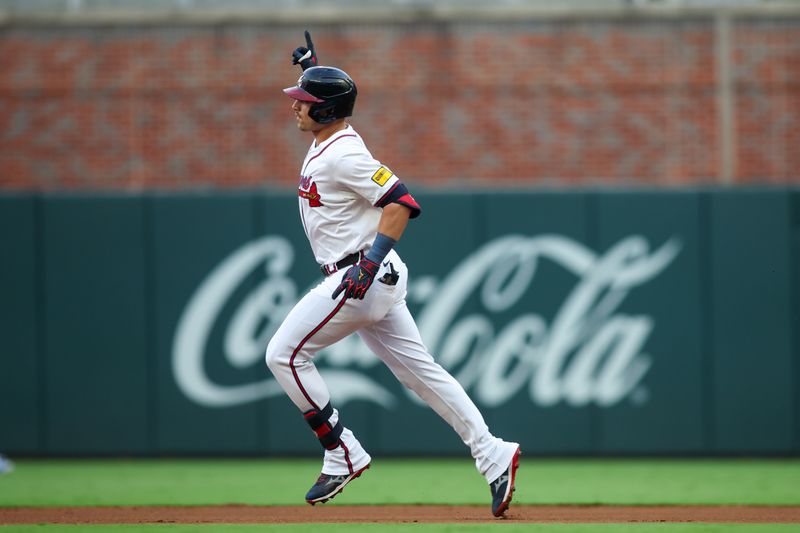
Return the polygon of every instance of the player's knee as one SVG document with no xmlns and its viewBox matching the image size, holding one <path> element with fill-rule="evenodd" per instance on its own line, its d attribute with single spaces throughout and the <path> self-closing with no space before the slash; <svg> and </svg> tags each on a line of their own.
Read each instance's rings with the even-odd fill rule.
<svg viewBox="0 0 800 533">
<path fill-rule="evenodd" d="M 269 343 L 265 355 L 266 363 L 269 369 L 274 373 L 289 365 L 289 356 L 283 343 L 278 342 L 273 338 Z"/>
</svg>

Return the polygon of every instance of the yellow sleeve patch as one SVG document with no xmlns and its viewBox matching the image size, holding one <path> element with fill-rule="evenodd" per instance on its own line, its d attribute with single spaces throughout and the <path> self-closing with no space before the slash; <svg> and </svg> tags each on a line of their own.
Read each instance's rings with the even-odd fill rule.
<svg viewBox="0 0 800 533">
<path fill-rule="evenodd" d="M 381 187 L 385 185 L 388 180 L 394 175 L 390 170 L 383 166 L 381 166 L 374 174 L 371 179 Z"/>
</svg>

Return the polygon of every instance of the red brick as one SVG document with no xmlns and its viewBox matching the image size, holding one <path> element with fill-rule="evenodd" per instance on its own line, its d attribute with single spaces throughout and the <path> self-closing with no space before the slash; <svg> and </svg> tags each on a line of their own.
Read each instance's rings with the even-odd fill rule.
<svg viewBox="0 0 800 533">
<path fill-rule="evenodd" d="M 686 185 L 717 181 L 720 167 L 714 27 L 711 20 L 586 21 L 399 25 L 349 25 L 312 29 L 322 63 L 342 66 L 360 85 L 354 123 L 374 154 L 410 184 L 498 186 L 505 184 L 587 185 Z M 288 99 L 280 89 L 294 83 L 301 72 L 287 61 L 294 47 L 302 44 L 302 27 L 232 25 L 223 27 L 75 28 L 11 28 L 0 35 L 0 188 L 39 190 L 285 186 L 292 188 L 311 137 L 296 130 Z M 744 183 L 800 183 L 800 20 L 736 20 L 733 26 L 737 181 Z"/>
</svg>

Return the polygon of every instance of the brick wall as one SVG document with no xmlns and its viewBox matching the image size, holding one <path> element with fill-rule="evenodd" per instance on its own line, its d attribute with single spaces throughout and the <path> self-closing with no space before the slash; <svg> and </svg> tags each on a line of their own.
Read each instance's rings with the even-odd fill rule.
<svg viewBox="0 0 800 533">
<path fill-rule="evenodd" d="M 450 187 L 458 185 L 677 185 L 718 183 L 721 170 L 714 21 L 700 16 L 693 19 L 593 20 L 316 26 L 311 28 L 322 62 L 342 67 L 356 79 L 360 90 L 353 123 L 377 157 L 409 183 Z M 303 27 L 231 24 L 212 26 L 7 27 L 0 32 L 0 188 L 32 190 L 294 186 L 310 136 L 297 131 L 283 87 L 293 84 L 301 72 L 287 61 L 292 49 L 303 43 Z M 734 19 L 732 28 L 734 183 L 800 183 L 800 18 L 783 20 Z"/>
</svg>

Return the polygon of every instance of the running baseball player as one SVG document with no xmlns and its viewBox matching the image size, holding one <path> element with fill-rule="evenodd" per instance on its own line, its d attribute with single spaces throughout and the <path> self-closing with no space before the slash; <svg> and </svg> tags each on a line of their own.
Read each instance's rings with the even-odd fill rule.
<svg viewBox="0 0 800 533">
<path fill-rule="evenodd" d="M 404 386 L 414 391 L 452 427 L 470 449 L 477 468 L 490 485 L 493 516 L 503 516 L 512 499 L 520 452 L 520 445 L 492 436 L 481 414 L 460 384 L 428 354 L 405 301 L 409 270 L 394 249 L 410 218 L 420 216 L 421 208 L 398 177 L 388 167 L 375 160 L 354 128 L 345 120 L 353 114 L 358 89 L 349 75 L 337 68 L 317 65 L 317 57 L 310 35 L 306 32 L 306 46 L 295 49 L 292 64 L 300 64 L 304 72 L 296 85 L 283 90 L 291 98 L 298 129 L 314 136 L 301 169 L 298 188 L 300 219 L 324 279 L 295 305 L 270 341 L 266 353 L 266 364 L 294 404 L 298 407 L 325 450 L 321 474 L 305 496 L 310 505 L 330 500 L 343 490 L 346 485 L 370 467 L 371 457 L 331 404 L 328 389 L 313 361 L 316 352 L 356 332 L 375 355 L 381 359 Z"/>
</svg>

